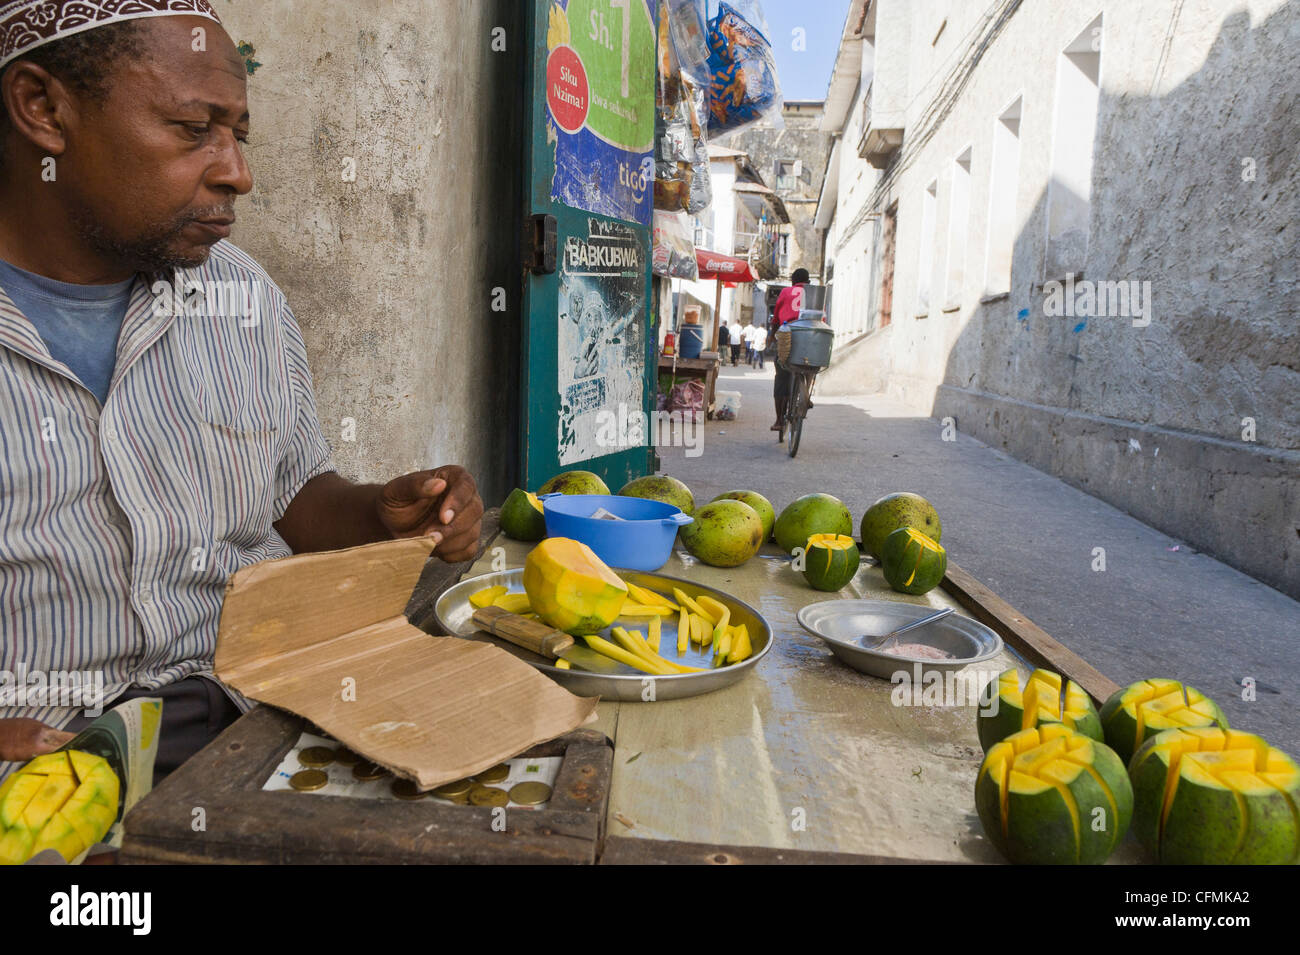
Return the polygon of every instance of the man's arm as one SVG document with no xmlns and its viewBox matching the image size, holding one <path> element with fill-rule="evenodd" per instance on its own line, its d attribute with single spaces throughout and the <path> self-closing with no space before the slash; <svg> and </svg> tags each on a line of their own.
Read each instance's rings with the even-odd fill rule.
<svg viewBox="0 0 1300 955">
<path fill-rule="evenodd" d="M 476 557 L 483 506 L 472 477 L 463 467 L 448 466 L 406 475 L 383 485 L 356 485 L 331 471 L 317 476 L 304 484 L 275 527 L 295 553 L 340 549 L 378 541 L 429 535 L 438 541 L 433 553 L 451 564 Z"/>
<path fill-rule="evenodd" d="M 0 761 L 24 762 L 40 755 L 53 752 L 73 739 L 75 734 L 53 728 L 32 719 L 22 718 L 0 718 Z"/>
</svg>

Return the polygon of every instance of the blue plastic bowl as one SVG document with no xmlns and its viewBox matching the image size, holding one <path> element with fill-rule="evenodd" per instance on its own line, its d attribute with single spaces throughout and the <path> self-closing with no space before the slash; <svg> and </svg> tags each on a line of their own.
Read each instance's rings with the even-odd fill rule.
<svg viewBox="0 0 1300 955">
<path fill-rule="evenodd" d="M 658 570 L 668 561 L 679 527 L 694 521 L 676 506 L 652 500 L 608 495 L 567 495 L 555 493 L 541 496 L 548 536 L 575 539 L 587 545 L 606 564 L 613 567 L 644 571 Z M 590 516 L 601 507 L 623 520 L 599 519 Z"/>
</svg>

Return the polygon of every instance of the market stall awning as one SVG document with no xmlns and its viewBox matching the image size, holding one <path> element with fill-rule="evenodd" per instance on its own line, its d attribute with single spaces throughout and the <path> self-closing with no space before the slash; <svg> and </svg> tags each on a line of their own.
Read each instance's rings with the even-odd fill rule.
<svg viewBox="0 0 1300 955">
<path fill-rule="evenodd" d="M 718 280 L 735 283 L 756 282 L 758 278 L 751 269 L 748 261 L 742 258 L 697 248 L 696 254 L 700 280 Z"/>
</svg>

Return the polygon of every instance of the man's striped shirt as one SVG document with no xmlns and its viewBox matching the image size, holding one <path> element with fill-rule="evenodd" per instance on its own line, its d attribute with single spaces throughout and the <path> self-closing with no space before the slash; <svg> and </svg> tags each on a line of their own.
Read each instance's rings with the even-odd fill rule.
<svg viewBox="0 0 1300 955">
<path fill-rule="evenodd" d="M 211 670 L 226 578 L 242 566 L 292 553 L 273 525 L 308 480 L 332 469 L 330 449 L 317 418 L 312 382 L 301 334 L 282 292 L 250 257 L 228 242 L 220 242 L 204 265 L 160 279 L 138 277 L 118 343 L 116 367 L 105 406 L 52 356 L 39 335 L 0 287 L 0 695 L 5 674 L 103 671 L 106 703 L 132 685 L 154 689 Z M 46 705 L 17 706 L 0 696 L 0 717 L 29 716 L 60 727 L 80 709 Z"/>
</svg>

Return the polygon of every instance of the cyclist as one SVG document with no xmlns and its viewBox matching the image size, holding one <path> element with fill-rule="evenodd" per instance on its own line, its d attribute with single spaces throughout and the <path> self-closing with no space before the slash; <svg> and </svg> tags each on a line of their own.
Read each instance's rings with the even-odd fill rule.
<svg viewBox="0 0 1300 955">
<path fill-rule="evenodd" d="M 780 292 L 773 313 L 773 332 L 778 331 L 785 324 L 798 318 L 801 309 L 803 289 L 810 281 L 809 272 L 803 268 L 797 268 L 792 275 L 792 284 Z M 775 374 L 773 395 L 776 413 L 776 422 L 769 430 L 781 432 L 791 388 L 791 371 L 779 359 L 775 364 Z"/>
</svg>

